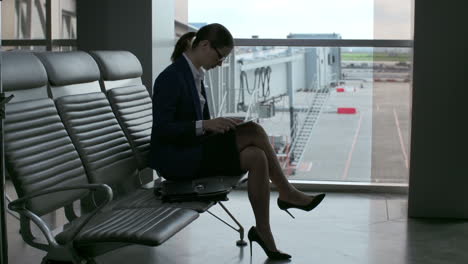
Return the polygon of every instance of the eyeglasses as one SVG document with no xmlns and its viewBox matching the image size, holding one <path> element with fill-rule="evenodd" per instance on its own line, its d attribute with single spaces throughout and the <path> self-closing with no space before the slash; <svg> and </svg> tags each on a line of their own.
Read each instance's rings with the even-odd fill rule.
<svg viewBox="0 0 468 264">
<path fill-rule="evenodd" d="M 218 59 L 219 62 L 223 62 L 227 57 L 228 56 L 222 56 L 222 55 L 218 49 L 212 45 L 211 46 L 215 51 L 217 53 Z"/>
</svg>

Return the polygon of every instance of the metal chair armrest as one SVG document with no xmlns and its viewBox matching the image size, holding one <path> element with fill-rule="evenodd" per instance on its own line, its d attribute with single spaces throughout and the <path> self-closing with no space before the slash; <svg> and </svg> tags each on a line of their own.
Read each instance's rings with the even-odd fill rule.
<svg viewBox="0 0 468 264">
<path fill-rule="evenodd" d="M 72 241 L 81 230 L 91 219 L 95 215 L 107 204 L 112 200 L 113 196 L 112 189 L 108 185 L 104 184 L 87 184 L 85 185 L 79 185 L 66 187 L 54 188 L 38 191 L 27 195 L 9 203 L 8 206 L 9 209 L 17 212 L 21 215 L 26 217 L 32 220 L 40 229 L 48 241 L 49 245 L 54 246 L 59 246 L 55 239 L 51 231 L 45 222 L 38 216 L 26 208 L 26 203 L 33 198 L 40 196 L 46 195 L 52 193 L 70 190 L 83 189 L 88 189 L 92 191 L 96 191 L 101 190 L 106 193 L 106 200 L 89 214 L 86 217 L 80 224 L 76 226 L 71 236 Z"/>
</svg>

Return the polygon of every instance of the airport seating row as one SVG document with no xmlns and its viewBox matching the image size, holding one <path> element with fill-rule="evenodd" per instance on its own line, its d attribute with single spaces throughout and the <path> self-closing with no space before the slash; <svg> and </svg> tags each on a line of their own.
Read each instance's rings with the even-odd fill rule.
<svg viewBox="0 0 468 264">
<path fill-rule="evenodd" d="M 124 51 L 96 51 L 88 53 L 82 51 L 33 53 L 16 51 L 2 53 L 3 86 L 7 96 L 13 93 L 14 99 L 6 105 L 6 116 L 4 129 L 6 166 L 19 198 L 9 204 L 9 208 L 20 214 L 20 233 L 27 244 L 47 252 L 43 262 L 64 261 L 75 263 L 94 263 L 95 257 L 121 247 L 136 244 L 151 246 L 158 246 L 188 225 L 217 202 L 227 210 L 219 201 L 198 201 L 175 203 L 165 203 L 154 194 L 153 188 L 145 186 L 153 172 L 147 167 L 152 123 L 152 102 L 148 91 L 141 81 L 142 69 L 140 62 L 132 53 Z M 52 231 L 40 217 L 63 208 L 69 223 Z M 217 177 L 207 180 L 222 182 L 227 186 L 235 187 L 245 180 L 245 175 L 230 177 Z M 35 237 L 31 230 L 31 221 L 43 232 L 45 240 Z M 243 240 L 243 227 L 228 213 L 239 226 L 240 244 Z M 76 200 L 81 202 L 81 212 L 76 214 Z"/>
</svg>

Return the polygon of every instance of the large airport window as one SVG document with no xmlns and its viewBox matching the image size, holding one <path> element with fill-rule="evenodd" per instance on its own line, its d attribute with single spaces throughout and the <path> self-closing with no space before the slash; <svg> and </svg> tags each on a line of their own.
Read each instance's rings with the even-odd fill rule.
<svg viewBox="0 0 468 264">
<path fill-rule="evenodd" d="M 212 115 L 217 116 L 244 116 L 248 119 L 256 118 L 269 134 L 271 142 L 281 161 L 284 171 L 292 180 L 317 181 L 388 183 L 406 184 L 408 179 L 409 116 L 411 69 L 411 49 L 405 48 L 337 47 L 245 47 L 236 47 L 230 63 L 208 73 L 207 79 Z M 331 54 L 339 59 L 336 64 L 320 63 Z"/>
<path fill-rule="evenodd" d="M 283 1 L 259 0 L 240 0 L 235 3 L 210 0 L 177 0 L 175 14 L 175 29 L 176 37 L 187 31 L 195 31 L 203 25 L 216 22 L 225 25 L 233 34 L 237 45 L 229 63 L 225 64 L 219 69 L 210 71 L 206 81 L 211 98 L 210 102 L 213 116 L 231 115 L 257 119 L 265 129 L 286 173 L 290 179 L 302 182 L 316 182 L 353 183 L 406 185 L 408 181 L 408 157 L 409 139 L 412 49 L 411 33 L 412 13 L 411 0 L 364 0 L 354 1 L 334 0 L 322 2 L 302 0 Z M 320 40 L 332 45 L 321 45 Z"/>
</svg>

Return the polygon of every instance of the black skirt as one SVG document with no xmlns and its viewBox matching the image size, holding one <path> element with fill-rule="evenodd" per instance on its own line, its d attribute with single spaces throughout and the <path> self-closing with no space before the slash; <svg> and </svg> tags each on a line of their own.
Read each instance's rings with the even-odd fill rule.
<svg viewBox="0 0 468 264">
<path fill-rule="evenodd" d="M 200 169 L 196 176 L 198 178 L 202 177 L 221 176 L 230 176 L 239 175 L 246 172 L 241 170 L 240 161 L 240 155 L 237 146 L 236 135 L 233 129 L 223 134 L 215 134 L 202 137 L 202 146 L 203 150 L 202 155 L 202 160 Z"/>
</svg>

